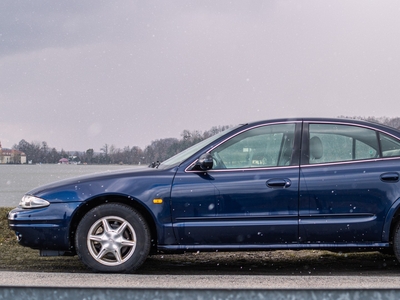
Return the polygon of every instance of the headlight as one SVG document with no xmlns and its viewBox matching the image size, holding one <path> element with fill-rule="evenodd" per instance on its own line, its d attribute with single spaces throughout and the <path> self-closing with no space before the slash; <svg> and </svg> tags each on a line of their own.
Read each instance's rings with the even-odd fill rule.
<svg viewBox="0 0 400 300">
<path fill-rule="evenodd" d="M 45 207 L 51 204 L 47 201 L 43 199 L 29 195 L 24 195 L 22 199 L 19 204 L 22 208 L 36 208 Z"/>
</svg>

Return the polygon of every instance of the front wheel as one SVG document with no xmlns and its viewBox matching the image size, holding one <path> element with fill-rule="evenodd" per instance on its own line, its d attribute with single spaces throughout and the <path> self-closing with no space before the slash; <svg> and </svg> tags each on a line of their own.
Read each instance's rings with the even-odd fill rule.
<svg viewBox="0 0 400 300">
<path fill-rule="evenodd" d="M 121 272 L 125 273 L 132 272 L 139 268 L 146 259 L 150 250 L 150 231 L 143 217 L 135 210 L 127 205 L 116 203 L 107 203 L 94 208 L 87 213 L 82 219 L 77 228 L 75 239 L 75 245 L 77 253 L 83 263 L 93 270 L 99 272 L 107 272 L 114 273 Z"/>
</svg>

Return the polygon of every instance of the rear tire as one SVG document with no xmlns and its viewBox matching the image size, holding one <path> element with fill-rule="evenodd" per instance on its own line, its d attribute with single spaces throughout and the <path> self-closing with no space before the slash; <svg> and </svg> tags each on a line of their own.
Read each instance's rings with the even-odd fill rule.
<svg viewBox="0 0 400 300">
<path fill-rule="evenodd" d="M 395 231 L 393 237 L 393 250 L 394 254 L 399 262 L 400 262 L 400 222 L 398 222 L 395 227 Z"/>
<path fill-rule="evenodd" d="M 75 245 L 77 253 L 82 262 L 91 269 L 97 272 L 114 273 L 129 273 L 138 269 L 145 261 L 149 253 L 151 240 L 150 231 L 146 222 L 142 216 L 134 209 L 126 205 L 118 203 L 107 203 L 94 208 L 87 213 L 82 219 L 78 226 L 75 237 Z"/>
</svg>

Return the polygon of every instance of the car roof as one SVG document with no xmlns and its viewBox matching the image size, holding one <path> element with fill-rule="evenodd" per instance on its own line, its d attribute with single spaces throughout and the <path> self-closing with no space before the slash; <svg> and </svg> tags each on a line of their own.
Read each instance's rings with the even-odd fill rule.
<svg viewBox="0 0 400 300">
<path fill-rule="evenodd" d="M 397 135 L 400 135 L 400 130 L 380 123 L 372 122 L 358 119 L 344 118 L 332 118 L 310 117 L 300 117 L 296 118 L 285 118 L 271 119 L 260 121 L 252 122 L 243 125 L 253 126 L 268 123 L 296 122 L 316 122 L 321 123 L 319 122 L 328 123 L 342 123 L 353 124 L 362 126 L 369 127 L 382 131 Z"/>
</svg>

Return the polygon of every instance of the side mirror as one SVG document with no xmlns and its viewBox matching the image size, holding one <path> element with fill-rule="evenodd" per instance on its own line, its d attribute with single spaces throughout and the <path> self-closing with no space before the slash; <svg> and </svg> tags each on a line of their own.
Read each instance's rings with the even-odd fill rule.
<svg viewBox="0 0 400 300">
<path fill-rule="evenodd" d="M 195 165 L 195 169 L 200 170 L 207 170 L 212 169 L 213 165 L 213 159 L 211 154 L 209 153 L 205 153 L 201 155 Z"/>
</svg>

